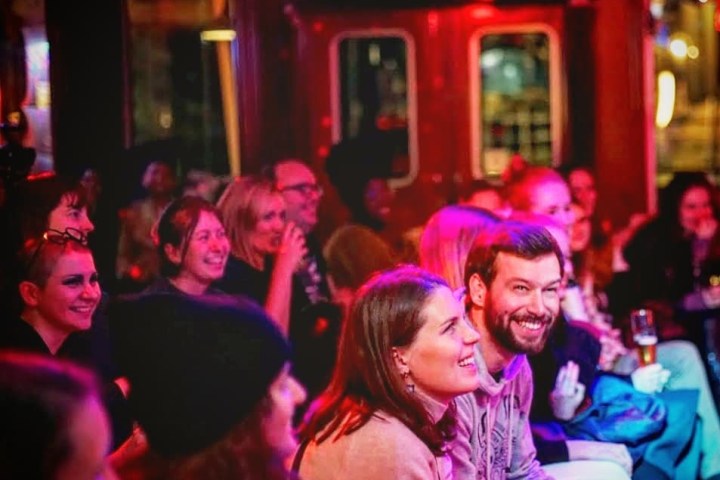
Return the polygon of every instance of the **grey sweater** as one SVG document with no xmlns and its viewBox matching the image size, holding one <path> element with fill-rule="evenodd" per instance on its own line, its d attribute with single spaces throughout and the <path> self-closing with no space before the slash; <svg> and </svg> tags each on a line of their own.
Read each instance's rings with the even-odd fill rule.
<svg viewBox="0 0 720 480">
<path fill-rule="evenodd" d="M 525 355 L 519 355 L 504 369 L 501 379 L 495 380 L 489 372 L 479 351 L 475 358 L 482 381 L 480 389 L 456 398 L 458 414 L 457 435 L 451 446 L 451 453 L 454 480 L 492 480 L 515 479 L 542 480 L 551 478 L 542 469 L 536 458 L 536 450 L 533 442 L 528 419 L 532 400 L 533 388 L 532 372 Z"/>
</svg>

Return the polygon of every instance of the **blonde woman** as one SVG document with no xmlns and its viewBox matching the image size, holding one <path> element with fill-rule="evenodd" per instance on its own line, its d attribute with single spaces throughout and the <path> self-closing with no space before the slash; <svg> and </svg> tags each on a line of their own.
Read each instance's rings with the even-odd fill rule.
<svg viewBox="0 0 720 480">
<path fill-rule="evenodd" d="M 259 176 L 237 177 L 229 184 L 217 204 L 230 244 L 230 254 L 223 277 L 217 286 L 225 292 L 245 294 L 262 304 L 287 337 L 289 331 L 291 302 L 293 287 L 293 275 L 306 253 L 305 239 L 302 230 L 286 220 L 286 208 L 282 194 L 275 189 L 271 181 Z"/>
<path fill-rule="evenodd" d="M 432 215 L 424 227 L 420 242 L 420 265 L 425 269 L 445 279 L 453 290 L 464 287 L 464 268 L 467 255 L 478 233 L 487 229 L 500 222 L 500 218 L 488 210 L 470 206 L 451 205 L 442 208 Z"/>
</svg>

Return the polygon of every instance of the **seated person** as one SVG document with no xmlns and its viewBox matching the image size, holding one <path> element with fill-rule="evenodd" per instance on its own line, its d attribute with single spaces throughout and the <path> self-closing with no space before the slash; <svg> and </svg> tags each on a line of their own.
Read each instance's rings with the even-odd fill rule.
<svg viewBox="0 0 720 480">
<path fill-rule="evenodd" d="M 200 295 L 212 290 L 211 284 L 223 277 L 230 249 L 228 239 L 218 211 L 214 205 L 199 197 L 186 196 L 173 201 L 164 211 L 159 220 L 156 228 L 157 248 L 160 265 L 160 276 L 143 292 L 180 292 L 190 295 Z"/>
<path fill-rule="evenodd" d="M 667 186 L 660 191 L 658 213 L 631 238 L 623 252 L 629 267 L 623 282 L 615 282 L 608 290 L 610 305 L 614 312 L 625 314 L 632 309 L 645 307 L 653 310 L 661 339 L 688 338 L 701 350 L 715 393 L 715 401 L 720 403 L 720 338 L 717 332 L 718 312 L 720 305 L 720 288 L 718 283 L 720 270 L 720 210 L 717 204 L 718 190 L 704 172 L 677 172 Z"/>
<path fill-rule="evenodd" d="M 490 228 L 501 221 L 497 216 L 488 210 L 464 205 L 451 205 L 442 208 L 433 214 L 427 222 L 422 232 L 419 251 L 420 266 L 425 269 L 440 276 L 445 279 L 453 290 L 464 289 L 464 268 L 468 253 L 479 233 Z"/>
<path fill-rule="evenodd" d="M 146 286 L 159 275 L 159 261 L 151 232 L 165 207 L 172 201 L 176 183 L 175 174 L 170 164 L 164 161 L 153 161 L 147 166 L 142 178 L 142 186 L 147 191 L 147 196 L 134 202 L 129 206 L 119 212 L 120 218 L 120 232 L 116 262 L 116 276 L 125 284 L 127 289 L 136 289 L 140 286 Z"/>
<path fill-rule="evenodd" d="M 10 194 L 0 216 L 3 230 L 7 234 L 0 237 L 0 289 L 2 296 L 0 302 L 10 306 L 15 312 L 23 306 L 11 302 L 15 296 L 13 281 L 21 269 L 16 254 L 28 239 L 41 237 L 47 230 L 59 233 L 70 231 L 74 236 L 87 243 L 87 235 L 95 229 L 88 216 L 86 192 L 79 183 L 69 178 L 51 174 L 43 174 L 28 179 L 20 183 Z"/>
<path fill-rule="evenodd" d="M 502 220 L 486 210 L 472 207 L 451 205 L 438 210 L 427 223 L 423 232 L 420 245 L 420 256 L 421 266 L 446 278 L 452 287 L 464 289 L 465 267 L 467 256 L 478 236 L 491 229 Z M 554 458 L 554 464 L 542 466 L 546 472 L 558 480 L 579 478 L 578 473 L 583 472 L 582 478 L 586 480 L 620 480 L 629 478 L 622 467 L 618 464 L 595 459 L 606 458 L 601 454 L 595 454 L 594 451 L 600 451 L 608 455 L 616 453 L 623 454 L 626 448 L 622 447 L 601 445 L 597 442 L 564 442 L 568 445 L 553 445 L 564 453 Z M 541 455 L 540 460 L 549 460 Z M 540 448 L 540 454 L 544 454 L 544 449 Z"/>
<path fill-rule="evenodd" d="M 720 433 L 720 421 L 713 403 L 707 379 L 697 350 L 689 342 L 674 341 L 661 343 L 657 349 L 658 363 L 637 369 L 638 362 L 634 352 L 625 352 L 624 357 L 632 359 L 632 363 L 623 358 L 624 363 L 630 366 L 628 378 L 636 390 L 650 395 L 662 390 L 677 391 L 688 389 L 698 392 L 697 406 L 691 409 L 701 418 L 703 427 L 699 444 L 702 456 L 702 471 L 704 475 L 720 469 L 720 459 L 715 440 Z M 616 347 L 617 339 L 609 338 L 606 331 L 595 328 L 588 322 L 576 322 L 569 331 L 573 334 L 575 328 L 583 328 L 588 333 L 589 339 L 580 336 L 577 341 L 563 340 L 557 348 L 559 340 L 550 343 L 561 352 L 572 345 L 583 344 L 576 352 L 584 352 L 588 355 L 595 351 L 593 343 L 598 346 L 598 359 L 586 365 L 587 358 L 582 362 L 566 353 L 555 353 L 562 360 L 556 369 L 561 368 L 569 359 L 584 368 L 589 377 L 585 377 L 582 384 L 589 388 L 596 371 L 611 371 L 617 357 L 624 352 Z M 564 255 L 567 279 L 572 277 L 569 240 L 566 230 L 549 217 L 535 216 L 525 216 L 524 221 L 543 226 L 552 234 Z M 553 362 L 546 358 L 533 363 L 543 369 L 550 369 Z M 557 337 L 564 340 L 562 320 L 552 339 Z M 539 392 L 549 384 L 546 380 L 544 387 L 536 379 L 536 390 Z M 548 397 L 543 393 L 538 399 L 542 400 Z M 563 300 L 563 314 L 567 313 Z M 567 295 L 568 289 L 564 289 L 563 296 Z M 554 377 L 550 384 L 555 385 Z"/>
<path fill-rule="evenodd" d="M 326 260 L 333 297 L 347 309 L 353 294 L 374 272 L 390 268 L 402 257 L 401 251 L 407 246 L 402 239 L 391 239 L 391 218 L 394 193 L 389 187 L 388 179 L 391 175 L 392 152 L 388 145 L 380 140 L 381 136 L 377 138 L 356 138 L 343 141 L 333 146 L 325 164 L 329 178 L 342 203 L 349 211 L 349 221 L 337 228 L 324 245 L 323 254 Z M 408 259 L 416 254 L 407 252 Z"/>
<path fill-rule="evenodd" d="M 217 205 L 230 242 L 230 254 L 223 277 L 216 286 L 226 293 L 240 293 L 248 296 L 264 306 L 270 317 L 274 319 L 283 333 L 287 335 L 291 328 L 291 313 L 293 289 L 302 287 L 294 285 L 294 273 L 299 267 L 306 252 L 305 237 L 302 231 L 291 222 L 287 222 L 285 202 L 270 180 L 257 176 L 237 177 L 227 186 Z"/>
<path fill-rule="evenodd" d="M 0 452 L 0 478 L 7 480 L 47 479 L 62 480 L 112 480 L 116 478 L 106 460 L 111 441 L 110 427 L 106 413 L 101 403 L 95 379 L 91 373 L 72 363 L 30 353 L 1 351 L 0 356 Z"/>
<path fill-rule="evenodd" d="M 359 289 L 349 317 L 343 327 L 338 362 L 329 387 L 312 406 L 302 430 L 303 444 L 295 455 L 294 467 L 304 480 L 351 478 L 355 480 L 398 479 L 447 479 L 453 474 L 447 446 L 455 427 L 454 397 L 478 388 L 480 380 L 473 358 L 474 348 L 479 336 L 463 317 L 462 307 L 443 280 L 416 267 L 398 267 L 375 275 Z"/>
<path fill-rule="evenodd" d="M 687 390 L 669 391 L 658 396 L 644 393 L 634 388 L 637 378 L 625 380 L 597 369 L 600 347 L 599 342 L 584 328 L 569 324 L 561 318 L 543 350 L 538 354 L 529 357 L 535 382 L 535 399 L 530 417 L 541 457 L 543 440 L 565 441 L 570 451 L 572 441 L 585 440 L 614 443 L 607 446 L 605 460 L 621 461 L 614 457 L 613 448 L 619 444 L 626 446 L 633 460 L 633 479 L 681 478 L 695 478 L 698 472 L 701 423 L 695 421 L 697 391 Z M 645 383 L 655 383 L 658 392 L 663 380 L 646 375 Z M 701 478 L 710 478 L 719 472 L 704 473 Z M 658 364 L 644 368 L 659 370 Z M 595 454 L 603 454 L 603 449 L 595 449 Z"/>
<path fill-rule="evenodd" d="M 120 366 L 131 385 L 129 400 L 133 414 L 139 424 L 135 448 L 128 453 L 120 452 L 113 459 L 121 478 L 137 479 L 234 480 L 240 479 L 287 480 L 288 475 L 283 462 L 297 446 L 291 423 L 295 407 L 306 399 L 304 389 L 290 374 L 290 346 L 276 326 L 262 309 L 251 301 L 225 295 L 186 295 L 178 293 L 152 293 L 118 300 L 109 310 L 113 342 Z"/>
<path fill-rule="evenodd" d="M 323 324 L 337 332 L 339 325 L 337 308 L 327 302 L 309 303 L 306 288 L 298 273 L 304 270 L 308 253 L 304 231 L 286 218 L 287 209 L 283 195 L 268 178 L 256 176 L 237 177 L 226 189 L 218 202 L 218 206 L 230 243 L 230 254 L 223 277 L 214 286 L 227 293 L 247 295 L 262 305 L 292 342 L 297 354 L 294 373 L 310 390 L 311 394 L 317 394 L 325 387 L 330 376 L 335 360 L 335 335 L 315 335 L 319 317 L 326 315 L 332 319 Z"/>
<path fill-rule="evenodd" d="M 127 413 L 121 382 L 116 384 L 117 374 L 109 354 L 109 343 L 103 317 L 94 315 L 101 300 L 101 292 L 92 255 L 86 244 L 66 233 L 62 235 L 49 233 L 42 237 L 27 241 L 21 254 L 22 272 L 15 281 L 17 302 L 23 306 L 18 316 L 5 317 L 0 323 L 0 349 L 16 349 L 35 352 L 70 359 L 93 369 L 103 380 L 103 399 L 111 415 L 116 446 L 130 434 L 130 421 Z"/>
</svg>

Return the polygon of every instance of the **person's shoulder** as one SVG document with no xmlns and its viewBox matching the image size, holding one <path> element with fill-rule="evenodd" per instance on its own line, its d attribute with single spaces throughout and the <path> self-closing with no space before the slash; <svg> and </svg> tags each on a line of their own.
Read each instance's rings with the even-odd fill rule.
<svg viewBox="0 0 720 480">
<path fill-rule="evenodd" d="M 383 412 L 377 412 L 370 417 L 365 425 L 351 434 L 354 437 L 353 442 L 356 447 L 365 445 L 370 449 L 385 452 L 400 452 L 409 445 L 413 443 L 425 446 L 411 429 L 398 419 Z"/>
</svg>

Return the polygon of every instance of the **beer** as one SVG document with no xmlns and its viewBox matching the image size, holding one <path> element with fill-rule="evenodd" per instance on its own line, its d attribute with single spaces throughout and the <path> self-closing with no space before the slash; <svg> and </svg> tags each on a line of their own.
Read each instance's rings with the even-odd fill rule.
<svg viewBox="0 0 720 480">
<path fill-rule="evenodd" d="M 640 366 L 644 366 L 656 363 L 656 347 L 658 339 L 653 318 L 653 312 L 648 309 L 639 309 L 631 311 L 630 320 L 634 342 L 638 349 Z"/>
<path fill-rule="evenodd" d="M 658 340 L 656 335 L 648 334 L 640 334 L 634 336 L 634 341 L 638 349 L 638 353 L 640 365 L 644 366 L 656 363 L 656 349 Z"/>
</svg>

